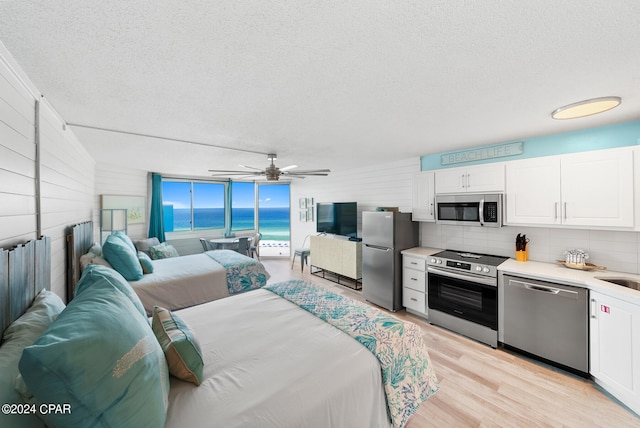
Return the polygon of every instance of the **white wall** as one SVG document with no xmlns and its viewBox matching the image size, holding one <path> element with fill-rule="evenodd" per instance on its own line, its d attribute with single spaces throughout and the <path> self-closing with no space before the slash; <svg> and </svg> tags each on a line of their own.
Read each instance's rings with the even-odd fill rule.
<svg viewBox="0 0 640 428">
<path fill-rule="evenodd" d="M 309 247 L 308 235 L 316 233 L 316 222 L 301 222 L 299 218 L 298 200 L 303 197 L 314 198 L 314 202 L 357 202 L 359 212 L 374 209 L 381 206 L 388 207 L 398 207 L 401 212 L 411 212 L 412 198 L 412 175 L 420 171 L 420 159 L 416 157 L 381 165 L 374 165 L 357 167 L 345 172 L 335 172 L 326 177 L 309 178 L 293 181 L 291 185 L 291 245 L 293 249 L 304 246 Z"/>
<path fill-rule="evenodd" d="M 99 228 L 100 224 L 99 219 L 101 204 L 101 195 L 112 195 L 143 196 L 147 199 L 146 206 L 145 223 L 128 224 L 127 229 L 128 235 L 134 240 L 143 239 L 147 237 L 148 232 L 150 201 L 148 198 L 149 175 L 146 171 L 130 169 L 108 164 L 98 163 L 96 169 L 94 208 L 95 212 L 94 221 L 94 233 L 96 236 L 96 240 L 99 240 Z"/>
<path fill-rule="evenodd" d="M 7 248 L 42 235 L 50 236 L 52 243 L 51 290 L 66 299 L 66 228 L 73 224 L 91 219 L 93 214 L 95 162 L 70 130 L 42 97 L 2 44 L 0 42 L 0 246 Z M 39 122 L 39 134 L 40 160 L 36 156 L 36 126 Z M 36 100 L 40 101 L 39 114 L 36 120 Z"/>
</svg>

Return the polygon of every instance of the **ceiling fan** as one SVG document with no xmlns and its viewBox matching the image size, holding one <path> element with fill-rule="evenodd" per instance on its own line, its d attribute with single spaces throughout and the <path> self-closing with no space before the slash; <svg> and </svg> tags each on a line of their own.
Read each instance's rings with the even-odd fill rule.
<svg viewBox="0 0 640 428">
<path fill-rule="evenodd" d="M 277 159 L 277 154 L 268 154 L 267 159 L 272 163 L 264 169 L 262 169 L 244 165 L 239 165 L 245 168 L 251 169 L 256 171 L 221 170 L 208 170 L 214 173 L 212 176 L 243 176 L 247 177 L 258 176 L 265 176 L 267 181 L 278 181 L 280 177 L 302 178 L 303 179 L 307 176 L 327 176 L 331 170 L 327 169 L 305 170 L 292 170 L 299 167 L 296 165 L 291 165 L 281 168 L 276 167 L 273 161 Z"/>
</svg>

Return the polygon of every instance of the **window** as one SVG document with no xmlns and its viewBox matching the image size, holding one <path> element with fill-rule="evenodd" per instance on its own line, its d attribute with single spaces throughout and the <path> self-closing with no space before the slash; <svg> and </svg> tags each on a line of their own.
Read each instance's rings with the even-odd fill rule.
<svg viewBox="0 0 640 428">
<path fill-rule="evenodd" d="M 163 198 L 163 212 L 165 228 L 165 232 L 184 231 L 207 229 L 225 229 L 225 203 L 226 183 L 197 182 L 185 181 L 171 181 L 163 180 L 162 186 Z"/>
<path fill-rule="evenodd" d="M 252 182 L 232 182 L 231 187 L 231 226 L 232 231 L 251 230 L 255 230 L 255 184 Z"/>
</svg>

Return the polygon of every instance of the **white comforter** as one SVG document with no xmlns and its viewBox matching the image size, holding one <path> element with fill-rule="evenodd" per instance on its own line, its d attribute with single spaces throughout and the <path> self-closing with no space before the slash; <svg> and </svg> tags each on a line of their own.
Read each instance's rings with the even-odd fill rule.
<svg viewBox="0 0 640 428">
<path fill-rule="evenodd" d="M 154 304 L 171 310 L 184 308 L 230 296 L 227 284 L 226 271 L 224 267 L 205 254 L 201 253 L 192 255 L 157 260 L 153 261 L 154 272 L 150 274 L 146 274 L 141 280 L 129 282 L 139 297 L 148 315 L 152 312 Z"/>
<path fill-rule="evenodd" d="M 192 328 L 202 348 L 205 363 L 203 383 L 199 386 L 172 378 L 166 427 L 327 427 L 390 427 L 390 422 L 387 415 L 385 394 L 382 386 L 380 366 L 375 356 L 357 341 L 292 303 L 266 290 L 256 290 L 175 312 Z"/>
</svg>

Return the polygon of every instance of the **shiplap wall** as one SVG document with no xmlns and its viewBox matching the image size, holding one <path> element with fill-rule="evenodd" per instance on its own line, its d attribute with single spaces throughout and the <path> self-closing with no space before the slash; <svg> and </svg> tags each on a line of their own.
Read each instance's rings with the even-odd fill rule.
<svg viewBox="0 0 640 428">
<path fill-rule="evenodd" d="M 91 219 L 94 215 L 95 175 L 95 162 L 69 128 L 65 129 L 64 122 L 42 98 L 35 87 L 0 42 L 0 247 L 7 248 L 30 239 L 36 239 L 38 234 L 37 223 L 39 215 L 41 228 L 40 234 L 51 237 L 51 289 L 65 300 L 66 264 L 66 245 L 65 228 L 70 225 Z M 39 100 L 39 111 L 40 177 L 37 181 L 38 164 L 36 157 L 36 100 Z M 40 212 L 38 213 L 38 199 L 36 191 L 39 184 L 40 190 Z"/>
<path fill-rule="evenodd" d="M 36 237 L 36 164 L 35 123 L 36 99 L 12 71 L 10 64 L 0 54 L 0 247 L 8 248 L 14 245 Z"/>
<path fill-rule="evenodd" d="M 401 212 L 411 212 L 412 204 L 412 176 L 420 170 L 420 159 L 417 157 L 384 164 L 359 167 L 343 172 L 335 172 L 326 177 L 310 178 L 293 181 L 291 185 L 291 245 L 293 249 L 304 246 L 309 246 L 309 240 L 307 236 L 316 232 L 315 218 L 313 222 L 302 222 L 299 217 L 298 200 L 304 197 L 313 197 L 315 202 L 346 202 L 357 201 L 359 213 L 364 210 L 371 210 L 381 206 L 386 207 L 398 207 Z M 358 229 L 360 230 L 360 215 Z"/>
<path fill-rule="evenodd" d="M 144 196 L 146 200 L 146 204 L 145 223 L 128 224 L 127 228 L 127 233 L 134 241 L 146 238 L 148 231 L 148 219 L 150 203 L 148 196 L 149 179 L 146 171 L 130 169 L 108 164 L 98 163 L 95 172 L 96 179 L 95 188 L 96 195 L 94 201 L 95 214 L 94 219 L 94 233 L 96 236 L 96 240 L 99 240 L 99 219 L 101 204 L 101 195 L 115 195 L 138 196 Z"/>
</svg>

